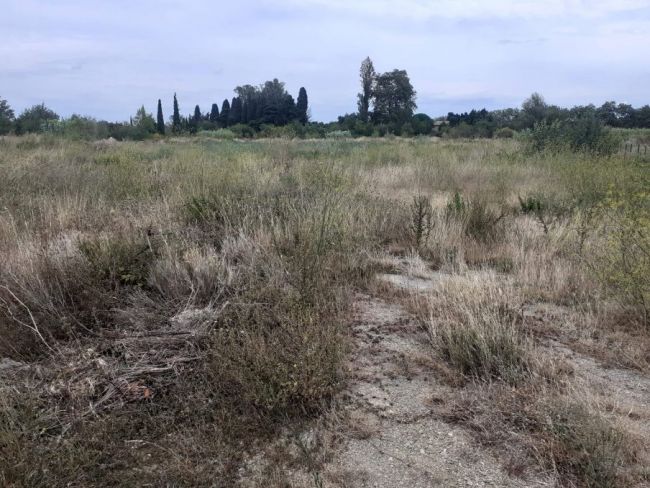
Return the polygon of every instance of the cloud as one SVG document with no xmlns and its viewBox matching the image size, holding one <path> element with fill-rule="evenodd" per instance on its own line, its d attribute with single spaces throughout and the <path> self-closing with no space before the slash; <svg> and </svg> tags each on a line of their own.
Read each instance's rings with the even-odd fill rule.
<svg viewBox="0 0 650 488">
<path fill-rule="evenodd" d="M 416 20 L 425 20 L 433 18 L 453 18 L 457 19 L 472 18 L 549 18 L 567 16 L 592 17 L 602 17 L 614 13 L 639 9 L 647 6 L 647 2 L 643 0 L 481 0 L 403 0 L 397 2 L 390 0 L 287 0 L 279 3 L 289 3 L 304 9 L 319 8 L 369 16 L 405 17 Z"/>
<path fill-rule="evenodd" d="M 4 38 L 0 48 L 0 75 L 2 94 L 17 111 L 44 100 L 63 115 L 86 113 L 105 118 L 124 120 L 143 102 L 151 112 L 160 97 L 168 114 L 173 93 L 178 92 L 182 112 L 189 113 L 197 103 L 205 110 L 211 104 L 233 96 L 233 87 L 244 83 L 257 84 L 277 76 L 296 97 L 299 87 L 306 86 L 315 120 L 333 120 L 339 114 L 355 111 L 359 63 L 369 54 L 380 72 L 399 67 L 407 70 L 418 93 L 419 110 L 438 116 L 450 110 L 468 110 L 473 103 L 494 107 L 517 104 L 533 91 L 541 91 L 551 103 L 583 103 L 625 98 L 634 103 L 647 103 L 647 88 L 650 84 L 647 48 L 650 43 L 650 11 L 647 0 L 400 0 L 242 0 L 235 2 L 160 0 L 115 0 L 108 2 L 97 0 L 4 0 L 0 26 Z"/>
</svg>

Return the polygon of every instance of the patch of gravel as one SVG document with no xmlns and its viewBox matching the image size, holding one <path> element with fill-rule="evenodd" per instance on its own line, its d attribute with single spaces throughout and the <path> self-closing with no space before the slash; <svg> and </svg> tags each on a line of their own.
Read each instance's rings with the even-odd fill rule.
<svg viewBox="0 0 650 488">
<path fill-rule="evenodd" d="M 342 449 L 323 470 L 323 486 L 334 487 L 422 488 L 435 486 L 448 487 L 509 487 L 544 486 L 543 482 L 524 481 L 510 478 L 490 454 L 480 449 L 463 429 L 443 422 L 433 417 L 430 401 L 433 395 L 444 396 L 449 387 L 437 382 L 422 360 L 430 354 L 426 332 L 417 325 L 400 306 L 361 294 L 356 301 L 356 319 L 353 332 L 356 344 L 356 350 L 351 360 L 352 379 L 348 392 L 349 399 L 348 410 L 356 425 L 351 426 L 353 432 L 367 432 L 365 436 L 350 436 Z"/>
</svg>

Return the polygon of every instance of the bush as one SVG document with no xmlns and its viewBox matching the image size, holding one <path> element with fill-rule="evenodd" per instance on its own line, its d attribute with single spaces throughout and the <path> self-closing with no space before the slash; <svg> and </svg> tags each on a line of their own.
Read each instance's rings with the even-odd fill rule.
<svg viewBox="0 0 650 488">
<path fill-rule="evenodd" d="M 577 482 L 582 486 L 598 488 L 614 488 L 620 485 L 620 469 L 625 463 L 627 455 L 626 440 L 623 434 L 617 430 L 603 417 L 589 412 L 584 406 L 576 403 L 558 402 L 545 407 L 546 423 L 543 428 L 550 437 L 549 454 L 551 458 L 549 464 L 560 471 L 571 483 Z"/>
<path fill-rule="evenodd" d="M 197 136 L 217 139 L 224 140 L 232 140 L 236 138 L 237 134 L 230 128 L 222 128 L 215 130 L 203 130 L 196 133 Z"/>
<path fill-rule="evenodd" d="M 433 342 L 441 355 L 447 362 L 465 376 L 483 380 L 500 380 L 512 384 L 516 384 L 528 378 L 534 367 L 530 352 L 530 341 L 523 333 L 518 322 L 519 318 L 514 301 L 511 296 L 514 290 L 502 288 L 489 274 L 483 281 L 477 282 L 459 279 L 442 287 L 433 294 L 429 306 L 430 315 L 429 328 Z"/>
<path fill-rule="evenodd" d="M 485 242 L 493 241 L 497 239 L 502 235 L 504 230 L 501 224 L 505 216 L 505 212 L 497 213 L 488 206 L 483 200 L 475 200 L 471 201 L 465 200 L 459 192 L 456 192 L 447 205 L 445 214 L 447 219 L 452 218 L 458 220 L 462 223 L 465 235 L 478 241 Z"/>
<path fill-rule="evenodd" d="M 349 131 L 345 130 L 334 130 L 336 131 L 331 131 L 327 133 L 326 132 L 326 137 L 332 139 L 336 139 L 351 138 L 353 134 Z"/>
<path fill-rule="evenodd" d="M 555 153 L 564 150 L 569 150 L 575 152 L 585 152 L 600 156 L 610 156 L 616 152 L 621 144 L 619 138 L 598 119 L 593 115 L 571 120 L 556 120 L 552 122 L 544 121 L 536 124 L 527 136 L 527 148 L 529 152 L 548 152 Z"/>
<path fill-rule="evenodd" d="M 515 134 L 514 130 L 508 127 L 504 127 L 499 129 L 495 132 L 494 137 L 501 139 L 508 139 L 513 138 Z"/>
<path fill-rule="evenodd" d="M 617 191 L 612 190 L 600 207 L 605 217 L 604 225 L 592 243 L 586 255 L 591 268 L 608 290 L 626 306 L 630 306 L 640 312 L 641 320 L 646 328 L 650 328 L 650 199 L 648 192 L 650 181 L 647 171 L 632 187 Z"/>
</svg>

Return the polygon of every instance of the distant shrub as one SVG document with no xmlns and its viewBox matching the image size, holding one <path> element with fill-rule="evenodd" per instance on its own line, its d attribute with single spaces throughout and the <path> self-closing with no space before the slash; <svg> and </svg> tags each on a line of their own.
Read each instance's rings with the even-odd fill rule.
<svg viewBox="0 0 650 488">
<path fill-rule="evenodd" d="M 222 128 L 217 130 L 212 133 L 214 137 L 219 139 L 230 140 L 235 139 L 236 135 L 232 130 L 224 128 Z"/>
<path fill-rule="evenodd" d="M 501 139 L 506 139 L 513 138 L 515 133 L 514 130 L 508 127 L 504 127 L 499 129 L 495 132 L 494 137 Z"/>
<path fill-rule="evenodd" d="M 559 152 L 563 150 L 569 150 L 575 152 L 586 152 L 601 156 L 609 156 L 616 152 L 621 144 L 618 137 L 598 119 L 594 116 L 586 116 L 577 119 L 564 121 L 556 120 L 552 122 L 544 121 L 536 124 L 527 136 L 527 147 L 529 152 Z"/>
<path fill-rule="evenodd" d="M 229 129 L 234 133 L 237 138 L 247 138 L 251 139 L 255 137 L 256 133 L 255 129 L 250 126 L 246 124 L 237 124 L 230 127 Z"/>
<path fill-rule="evenodd" d="M 327 138 L 337 139 L 348 138 L 352 137 L 352 133 L 350 131 L 346 130 L 337 130 L 329 132 L 326 135 Z"/>
</svg>

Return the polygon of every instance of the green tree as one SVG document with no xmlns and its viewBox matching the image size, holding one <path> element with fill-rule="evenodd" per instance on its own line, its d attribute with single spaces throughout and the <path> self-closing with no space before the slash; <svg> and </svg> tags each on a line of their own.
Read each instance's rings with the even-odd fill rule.
<svg viewBox="0 0 650 488">
<path fill-rule="evenodd" d="M 230 103 L 226 98 L 223 102 L 220 115 L 220 121 L 222 126 L 224 127 L 228 127 L 229 123 L 230 113 Z"/>
<path fill-rule="evenodd" d="M 181 132 L 181 120 L 177 98 L 176 93 L 174 94 L 173 105 L 172 127 L 173 133 L 177 134 Z"/>
<path fill-rule="evenodd" d="M 400 127 L 405 123 L 410 121 L 417 106 L 415 101 L 416 97 L 416 93 L 405 70 L 394 70 L 377 76 L 373 92 L 373 103 L 374 107 L 373 120 L 376 123 L 384 123 L 391 124 L 395 127 Z"/>
<path fill-rule="evenodd" d="M 372 60 L 368 56 L 362 63 L 360 70 L 360 74 L 362 90 L 358 95 L 358 107 L 359 117 L 362 122 L 368 122 L 370 113 L 370 105 L 372 98 L 373 90 L 373 86 L 375 82 L 376 74 Z"/>
<path fill-rule="evenodd" d="M 524 117 L 526 126 L 530 128 L 536 124 L 545 120 L 549 108 L 543 96 L 536 92 L 522 103 L 522 110 Z"/>
<path fill-rule="evenodd" d="M 15 126 L 15 130 L 18 135 L 22 134 L 41 131 L 44 125 L 51 121 L 55 121 L 59 119 L 59 115 L 50 109 L 46 107 L 44 103 L 39 104 L 41 105 L 35 105 L 23 111 L 16 121 Z"/>
<path fill-rule="evenodd" d="M 6 100 L 0 98 L 0 135 L 8 134 L 12 130 L 15 117 L 14 112 L 11 108 Z"/>
<path fill-rule="evenodd" d="M 242 122 L 242 105 L 240 97 L 234 97 L 232 100 L 230 113 L 229 114 L 229 125 L 234 125 L 238 124 Z"/>
<path fill-rule="evenodd" d="M 142 131 L 148 134 L 152 134 L 156 132 L 156 123 L 151 113 L 147 113 L 143 104 L 138 110 L 135 116 L 132 120 L 133 125 Z"/>
<path fill-rule="evenodd" d="M 160 135 L 164 135 L 165 133 L 165 126 L 162 107 L 161 101 L 159 98 L 158 102 L 157 111 L 157 122 L 156 127 L 157 131 Z"/>
<path fill-rule="evenodd" d="M 194 121 L 197 125 L 202 121 L 203 117 L 199 105 L 196 105 L 194 111 L 193 119 Z"/>
<path fill-rule="evenodd" d="M 209 121 L 214 124 L 218 123 L 219 119 L 219 111 L 217 103 L 213 103 L 211 107 L 211 113 L 210 111 Z"/>
<path fill-rule="evenodd" d="M 305 88 L 301 87 L 299 91 L 296 107 L 298 119 L 300 123 L 305 124 L 307 123 L 309 118 L 308 111 L 308 96 Z"/>
</svg>

